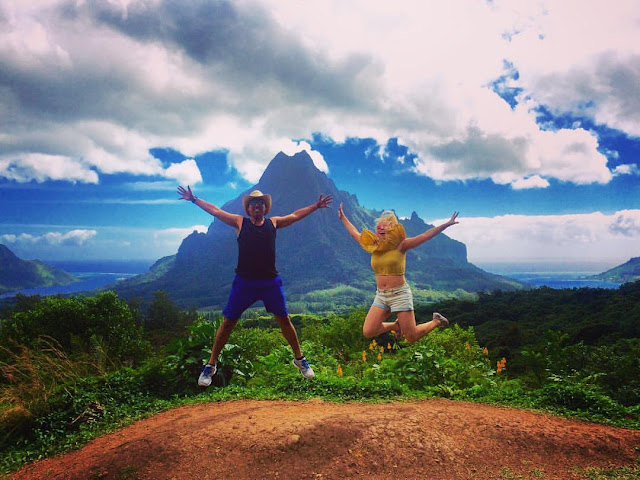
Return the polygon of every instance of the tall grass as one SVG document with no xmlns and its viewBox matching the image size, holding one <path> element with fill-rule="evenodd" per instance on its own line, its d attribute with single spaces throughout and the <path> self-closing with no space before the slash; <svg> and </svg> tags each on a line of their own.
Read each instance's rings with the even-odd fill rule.
<svg viewBox="0 0 640 480">
<path fill-rule="evenodd" d="M 6 347 L 0 347 L 0 355 L 3 359 L 0 364 L 0 447 L 18 430 L 28 428 L 31 421 L 48 412 L 50 400 L 62 389 L 68 388 L 78 379 L 88 374 L 92 367 L 88 362 L 70 360 L 57 341 L 49 337 L 36 338 L 31 347 L 20 345 L 13 345 L 11 349 Z"/>
</svg>

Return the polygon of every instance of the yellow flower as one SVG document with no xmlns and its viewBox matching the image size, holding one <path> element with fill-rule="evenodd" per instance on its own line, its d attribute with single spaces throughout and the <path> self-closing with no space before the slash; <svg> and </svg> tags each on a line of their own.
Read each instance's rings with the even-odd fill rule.
<svg viewBox="0 0 640 480">
<path fill-rule="evenodd" d="M 343 371 L 339 363 L 337 366 L 337 373 L 339 377 L 342 377 L 343 375 Z"/>
<path fill-rule="evenodd" d="M 387 345 L 387 350 L 391 350 L 392 348 L 391 344 L 389 342 Z"/>
<path fill-rule="evenodd" d="M 483 353 L 486 355 L 488 355 L 489 352 L 487 347 L 486 346 L 483 350 Z"/>
<path fill-rule="evenodd" d="M 362 361 L 365 362 L 367 361 L 366 353 L 367 352 L 363 350 L 362 355 Z"/>
<path fill-rule="evenodd" d="M 384 352 L 384 347 L 381 346 L 379 350 L 381 354 L 382 353 Z"/>
<path fill-rule="evenodd" d="M 506 358 L 503 357 L 502 360 L 497 362 L 497 373 L 500 373 L 504 368 L 505 370 L 506 362 Z"/>
<path fill-rule="evenodd" d="M 378 361 L 381 361 L 382 360 L 382 356 L 380 352 L 377 357 Z"/>
<path fill-rule="evenodd" d="M 470 350 L 470 344 L 468 343 L 466 343 L 465 348 L 468 350 Z"/>
</svg>

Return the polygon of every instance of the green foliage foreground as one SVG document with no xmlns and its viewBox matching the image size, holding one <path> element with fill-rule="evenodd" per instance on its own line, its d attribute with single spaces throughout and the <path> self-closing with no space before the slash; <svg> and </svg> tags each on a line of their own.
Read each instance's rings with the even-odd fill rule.
<svg viewBox="0 0 640 480">
<path fill-rule="evenodd" d="M 3 313 L 0 325 L 0 433 L 0 472 L 9 472 L 30 461 L 82 446 L 87 440 L 148 415 L 180 404 L 244 398 L 263 399 L 303 399 L 318 397 L 332 401 L 394 401 L 434 396 L 543 410 L 625 427 L 640 428 L 638 402 L 632 390 L 619 394 L 619 387 L 639 378 L 640 343 L 637 338 L 616 339 L 615 343 L 594 345 L 570 342 L 562 331 L 549 331 L 518 351 L 518 375 L 511 371 L 511 360 L 479 344 L 473 326 L 438 329 L 415 345 L 397 341 L 393 335 L 385 335 L 370 341 L 362 337 L 363 308 L 344 314 L 294 316 L 304 351 L 316 371 L 316 378 L 307 382 L 291 364 L 292 354 L 279 331 L 268 322 L 240 321 L 220 357 L 220 370 L 211 388 L 202 391 L 195 383 L 203 361 L 207 358 L 220 318 L 199 317 L 159 350 L 152 352 L 127 305 L 110 291 L 95 297 L 51 298 L 35 301 Z"/>
</svg>

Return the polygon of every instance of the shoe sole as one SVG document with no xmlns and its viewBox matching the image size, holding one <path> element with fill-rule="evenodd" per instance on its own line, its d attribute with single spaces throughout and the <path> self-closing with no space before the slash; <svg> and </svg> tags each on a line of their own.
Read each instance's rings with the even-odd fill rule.
<svg viewBox="0 0 640 480">
<path fill-rule="evenodd" d="M 441 325 L 439 326 L 447 327 L 449 326 L 449 322 L 447 318 L 438 313 L 434 313 L 433 318 L 441 322 Z"/>
<path fill-rule="evenodd" d="M 315 377 L 315 372 L 312 371 L 312 372 L 311 376 L 306 376 L 303 372 L 301 368 L 294 362 L 296 361 L 292 361 L 292 363 L 300 372 L 305 379 L 311 379 Z"/>
</svg>

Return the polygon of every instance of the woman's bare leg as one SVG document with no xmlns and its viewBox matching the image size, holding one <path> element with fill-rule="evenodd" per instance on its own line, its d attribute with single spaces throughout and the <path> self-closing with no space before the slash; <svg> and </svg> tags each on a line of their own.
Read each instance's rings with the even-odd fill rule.
<svg viewBox="0 0 640 480">
<path fill-rule="evenodd" d="M 363 335 L 368 338 L 372 338 L 392 330 L 398 330 L 398 322 L 385 322 L 391 314 L 390 310 L 388 310 L 372 305 L 365 319 L 363 326 Z"/>
<path fill-rule="evenodd" d="M 422 324 L 416 325 L 415 315 L 414 311 L 403 311 L 401 312 L 397 312 L 398 320 L 399 325 L 406 340 L 411 343 L 415 343 L 422 338 L 441 325 L 440 321 L 435 319 Z"/>
</svg>

